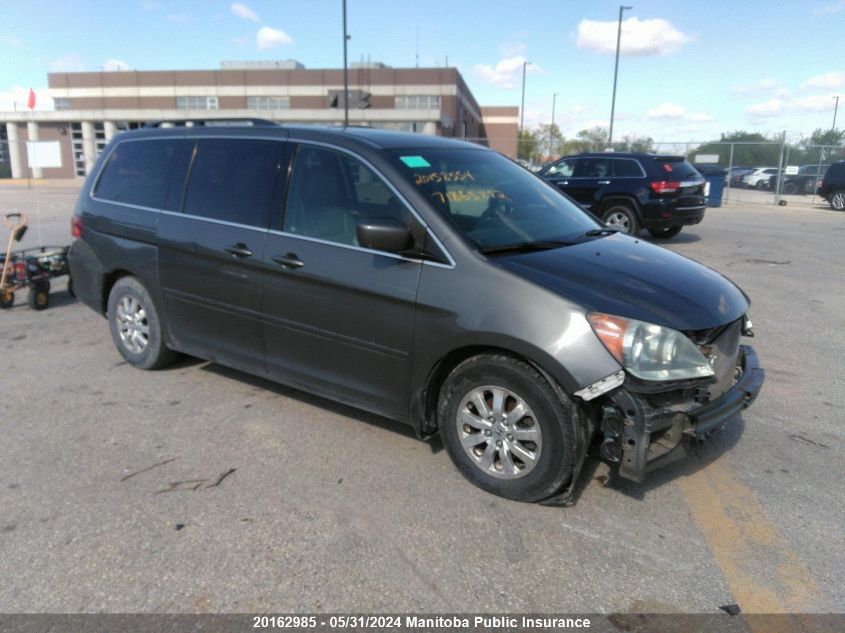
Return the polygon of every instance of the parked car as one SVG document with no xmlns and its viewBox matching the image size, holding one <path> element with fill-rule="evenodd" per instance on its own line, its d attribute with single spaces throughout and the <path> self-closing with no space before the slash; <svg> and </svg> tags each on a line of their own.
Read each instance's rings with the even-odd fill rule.
<svg viewBox="0 0 845 633">
<path fill-rule="evenodd" d="M 839 211 L 845 210 L 845 161 L 839 161 L 832 164 L 828 169 L 823 178 L 818 190 L 819 195 L 827 201 L 832 209 Z"/>
<path fill-rule="evenodd" d="M 538 174 L 581 205 L 608 226 L 635 236 L 644 227 L 656 238 L 670 238 L 676 236 L 684 226 L 701 223 L 705 210 L 705 179 L 683 157 L 637 153 L 593 153 L 565 157 L 543 168 Z"/>
<path fill-rule="evenodd" d="M 638 481 L 694 439 L 705 439 L 755 399 L 765 377 L 753 349 L 740 343 L 741 334 L 751 335 L 746 294 L 718 273 L 665 249 L 606 228 L 540 178 L 492 150 L 450 139 L 369 129 L 284 126 L 255 120 L 226 126 L 156 127 L 117 134 L 103 151 L 81 190 L 72 220 L 70 262 L 78 298 L 106 318 L 114 344 L 127 363 L 142 369 L 162 368 L 182 352 L 262 376 L 407 423 L 422 439 L 439 433 L 451 459 L 468 480 L 494 494 L 525 501 L 569 499 L 592 439 L 601 441 L 600 456 L 619 465 L 619 475 Z M 650 157 L 667 183 L 692 178 L 684 160 Z M 324 460 L 339 449 L 326 437 Z M 297 450 L 297 435 L 289 438 L 291 450 Z"/>
<path fill-rule="evenodd" d="M 819 181 L 825 174 L 830 165 L 805 165 L 800 167 L 797 174 L 784 174 L 781 179 L 781 192 L 788 195 L 801 194 L 810 194 L 814 193 L 818 186 Z M 773 191 L 776 190 L 778 177 L 776 174 L 769 177 L 769 184 L 768 188 Z"/>
<path fill-rule="evenodd" d="M 729 169 L 729 174 L 728 176 L 731 188 L 740 188 L 744 186 L 743 177 L 749 174 L 755 169 L 750 167 L 734 167 Z"/>
<path fill-rule="evenodd" d="M 765 190 L 769 188 L 769 180 L 770 176 L 779 174 L 779 169 L 770 167 L 758 167 L 751 172 L 745 175 L 742 182 L 745 187 L 758 189 L 759 190 Z"/>
</svg>

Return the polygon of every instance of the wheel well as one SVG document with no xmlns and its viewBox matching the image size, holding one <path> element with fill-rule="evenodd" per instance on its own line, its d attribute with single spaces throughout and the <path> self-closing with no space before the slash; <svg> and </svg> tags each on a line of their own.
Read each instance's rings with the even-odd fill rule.
<svg viewBox="0 0 845 633">
<path fill-rule="evenodd" d="M 638 219 L 641 219 L 641 215 L 639 205 L 635 198 L 626 196 L 613 195 L 615 196 L 609 196 L 603 199 L 599 205 L 597 215 L 600 217 L 606 209 L 615 204 L 619 204 L 621 203 L 632 208 Z"/>
<path fill-rule="evenodd" d="M 116 270 L 108 273 L 103 276 L 102 284 L 101 303 L 101 313 L 106 315 L 109 295 L 115 283 L 121 278 L 127 276 L 131 276 L 131 272 L 124 270 Z"/>
<path fill-rule="evenodd" d="M 453 350 L 439 360 L 430 373 L 421 394 L 422 400 L 422 409 L 419 413 L 422 417 L 420 428 L 423 435 L 429 435 L 437 431 L 436 413 L 440 390 L 447 377 L 458 365 L 469 358 L 483 354 L 503 354 L 528 363 L 534 367 L 549 380 L 553 388 L 559 387 L 551 376 L 533 361 L 519 354 L 507 349 L 490 346 L 468 346 Z"/>
</svg>

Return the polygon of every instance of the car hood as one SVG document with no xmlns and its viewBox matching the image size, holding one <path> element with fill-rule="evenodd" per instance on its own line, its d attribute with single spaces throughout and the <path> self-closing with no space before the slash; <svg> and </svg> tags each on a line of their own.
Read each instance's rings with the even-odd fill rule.
<svg viewBox="0 0 845 633">
<path fill-rule="evenodd" d="M 495 257 L 492 261 L 510 271 L 554 291 L 591 311 L 603 312 L 666 326 L 679 330 L 701 330 L 726 324 L 740 318 L 749 308 L 749 300 L 735 284 L 711 269 L 671 251 L 625 235 L 616 234 L 569 246 L 537 252 Z"/>
</svg>

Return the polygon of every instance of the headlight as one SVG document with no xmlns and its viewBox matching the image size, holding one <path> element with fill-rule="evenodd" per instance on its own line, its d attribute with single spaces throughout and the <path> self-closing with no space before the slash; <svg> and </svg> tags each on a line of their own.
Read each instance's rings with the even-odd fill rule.
<svg viewBox="0 0 845 633">
<path fill-rule="evenodd" d="M 595 333 L 609 351 L 630 374 L 643 380 L 656 381 L 686 380 L 713 376 L 714 372 L 710 364 L 692 342 L 683 334 L 673 329 L 637 320 L 599 313 L 590 313 L 586 316 Z"/>
</svg>

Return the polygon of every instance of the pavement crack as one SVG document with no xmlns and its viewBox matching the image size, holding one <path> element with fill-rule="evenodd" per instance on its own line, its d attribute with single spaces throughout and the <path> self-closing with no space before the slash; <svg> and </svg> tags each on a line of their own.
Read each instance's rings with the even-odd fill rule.
<svg viewBox="0 0 845 633">
<path fill-rule="evenodd" d="M 172 462 L 178 458 L 171 458 L 166 460 L 165 460 L 126 475 L 121 478 L 120 481 L 123 482 L 135 476 L 149 471 Z"/>
</svg>

